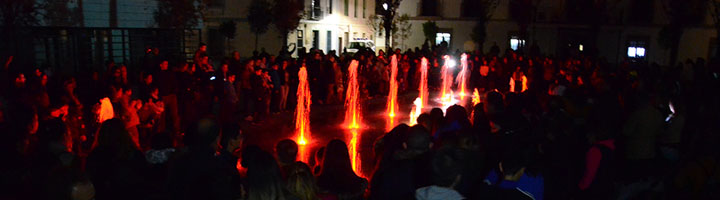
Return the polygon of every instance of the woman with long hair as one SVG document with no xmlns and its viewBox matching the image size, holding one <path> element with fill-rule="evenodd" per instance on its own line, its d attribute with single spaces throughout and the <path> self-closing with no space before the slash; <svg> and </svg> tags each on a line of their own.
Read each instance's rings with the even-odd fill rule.
<svg viewBox="0 0 720 200">
<path fill-rule="evenodd" d="M 367 187 L 367 180 L 356 175 L 352 168 L 346 143 L 338 139 L 334 139 L 328 143 L 325 153 L 322 170 L 321 174 L 317 177 L 318 185 L 322 192 L 337 195 L 339 199 L 361 199 L 364 192 Z"/>
<path fill-rule="evenodd" d="M 283 184 L 279 167 L 272 155 L 264 151 L 259 151 L 251 158 L 246 162 L 248 170 L 247 173 L 247 181 L 244 189 L 247 191 L 247 195 L 245 199 L 250 200 L 277 200 L 294 199 L 293 196 L 288 193 Z"/>
<path fill-rule="evenodd" d="M 86 169 L 96 189 L 98 199 L 99 198 L 137 199 L 144 194 L 147 194 L 145 182 L 145 177 L 148 167 L 144 156 L 138 149 L 125 127 L 125 123 L 120 118 L 114 118 L 103 122 L 96 139 L 95 144 L 87 159 Z"/>
<path fill-rule="evenodd" d="M 287 178 L 286 183 L 286 187 L 288 191 L 301 200 L 318 200 L 316 182 L 314 177 L 310 170 L 310 167 L 306 164 L 302 162 L 298 161 L 291 165 Z"/>
</svg>

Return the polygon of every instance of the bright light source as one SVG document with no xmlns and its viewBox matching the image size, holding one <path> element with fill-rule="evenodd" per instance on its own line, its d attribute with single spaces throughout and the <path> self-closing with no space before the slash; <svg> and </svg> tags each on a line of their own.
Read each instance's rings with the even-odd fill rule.
<svg viewBox="0 0 720 200">
<path fill-rule="evenodd" d="M 383 3 L 383 5 L 382 5 L 384 9 L 384 10 L 388 10 L 388 4 L 387 3 Z"/>
<path fill-rule="evenodd" d="M 645 48 L 643 47 L 637 47 L 636 50 L 636 56 L 639 57 L 644 57 L 645 55 Z"/>
<path fill-rule="evenodd" d="M 451 59 L 449 59 L 447 64 L 449 68 L 454 68 L 456 65 L 456 61 Z"/>
<path fill-rule="evenodd" d="M 628 47 L 628 51 L 627 53 L 628 57 L 632 57 L 632 58 L 636 57 L 636 47 Z"/>
<path fill-rule="evenodd" d="M 580 50 L 578 51 L 583 51 L 584 49 L 584 47 L 581 43 L 578 48 Z"/>
</svg>

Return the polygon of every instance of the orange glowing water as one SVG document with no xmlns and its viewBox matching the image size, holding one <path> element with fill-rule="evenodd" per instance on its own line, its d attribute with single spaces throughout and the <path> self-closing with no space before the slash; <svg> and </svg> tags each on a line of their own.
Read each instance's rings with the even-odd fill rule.
<svg viewBox="0 0 720 200">
<path fill-rule="evenodd" d="M 473 94 L 472 99 L 473 107 L 479 103 L 480 103 L 480 96 L 478 91 L 477 88 L 475 88 Z"/>
<path fill-rule="evenodd" d="M 308 84 L 306 67 L 301 67 L 298 73 L 299 81 L 297 92 L 297 104 L 295 112 L 295 126 L 297 138 L 296 142 L 299 146 L 300 161 L 307 161 L 307 154 L 305 145 L 309 143 L 310 137 L 310 120 L 309 122 L 310 108 L 312 103 L 311 100 L 311 95 Z"/>
<path fill-rule="evenodd" d="M 458 87 L 460 99 L 460 103 L 464 103 L 464 99 L 466 95 L 466 84 L 469 77 L 468 78 L 469 73 L 467 63 L 467 54 L 462 54 L 461 59 L 461 70 L 458 74 L 456 80 L 458 83 Z"/>
<path fill-rule="evenodd" d="M 444 106 L 448 106 L 452 103 L 453 97 L 452 98 L 453 94 L 452 87 L 451 89 L 453 83 L 452 70 L 451 60 L 450 56 L 446 55 L 442 57 L 444 58 L 444 63 L 441 72 L 442 87 L 441 90 L 441 100 Z"/>
<path fill-rule="evenodd" d="M 360 105 L 359 96 L 358 71 L 357 70 L 359 61 L 353 60 L 348 68 L 348 81 L 345 105 L 346 111 L 345 116 L 344 127 L 350 130 L 350 132 L 349 153 L 353 169 L 359 176 L 361 173 L 361 161 L 358 157 L 358 148 L 359 141 L 358 130 L 361 126 L 361 118 L 360 113 L 361 109 Z"/>
<path fill-rule="evenodd" d="M 421 64 L 419 68 L 420 72 L 420 76 L 418 89 L 419 93 L 418 97 L 414 100 L 413 104 L 414 104 L 413 108 L 410 114 L 410 120 L 409 125 L 411 126 L 417 124 L 417 117 L 422 113 L 422 109 L 427 105 L 428 96 L 427 77 L 428 61 L 424 56 L 421 60 Z"/>
<path fill-rule="evenodd" d="M 387 111 L 389 123 L 388 124 L 389 131 L 394 125 L 394 119 L 396 115 L 398 109 L 397 100 L 397 89 L 398 91 L 397 78 L 398 69 L 397 64 L 397 56 L 393 55 L 391 58 L 391 71 L 389 79 L 389 91 L 387 99 Z"/>
</svg>

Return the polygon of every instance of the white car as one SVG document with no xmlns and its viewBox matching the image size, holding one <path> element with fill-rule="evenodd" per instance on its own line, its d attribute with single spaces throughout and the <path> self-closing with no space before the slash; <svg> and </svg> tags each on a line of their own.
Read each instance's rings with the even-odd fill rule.
<svg viewBox="0 0 720 200">
<path fill-rule="evenodd" d="M 350 42 L 349 47 L 348 45 L 347 52 L 350 53 L 356 53 L 362 49 L 366 48 L 370 48 L 373 51 L 375 51 L 375 46 L 373 41 L 368 39 L 362 38 L 357 38 Z"/>
</svg>

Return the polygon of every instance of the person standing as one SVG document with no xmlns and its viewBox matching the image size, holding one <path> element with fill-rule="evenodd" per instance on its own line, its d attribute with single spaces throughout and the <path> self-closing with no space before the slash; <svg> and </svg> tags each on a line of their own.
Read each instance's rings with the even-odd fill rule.
<svg viewBox="0 0 720 200">
<path fill-rule="evenodd" d="M 179 141 L 180 123 L 178 111 L 177 100 L 177 85 L 178 85 L 175 74 L 168 69 L 169 64 L 167 60 L 165 60 L 160 63 L 159 67 L 160 69 L 154 77 L 157 77 L 157 84 L 162 101 L 164 104 L 164 108 L 163 117 L 161 117 L 160 124 L 162 130 L 169 131 L 176 142 Z"/>
</svg>

